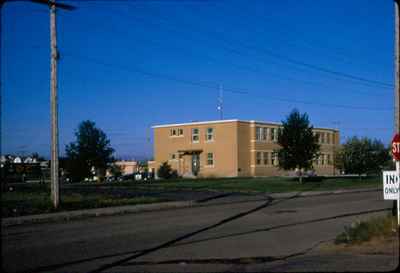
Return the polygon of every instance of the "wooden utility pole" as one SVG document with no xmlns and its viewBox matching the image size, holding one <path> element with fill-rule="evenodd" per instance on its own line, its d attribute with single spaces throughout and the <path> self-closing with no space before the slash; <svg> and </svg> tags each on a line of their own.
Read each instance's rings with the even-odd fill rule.
<svg viewBox="0 0 400 273">
<path fill-rule="evenodd" d="M 50 36 L 51 58 L 51 74 L 50 91 L 51 101 L 50 105 L 51 111 L 51 197 L 53 204 L 54 208 L 57 208 L 59 204 L 59 172 L 58 174 L 59 166 L 58 157 L 59 153 L 58 134 L 58 112 L 57 89 L 57 68 L 58 52 L 57 47 L 56 24 L 56 11 L 55 0 L 49 1 L 50 9 Z"/>
<path fill-rule="evenodd" d="M 51 123 L 51 198 L 54 208 L 58 207 L 60 198 L 59 197 L 59 155 L 58 132 L 58 111 L 57 88 L 57 61 L 59 57 L 57 46 L 56 17 L 56 7 L 67 10 L 72 10 L 76 8 L 67 4 L 57 3 L 56 5 L 55 0 L 29 0 L 31 2 L 48 5 L 50 9 L 50 40 L 51 58 L 50 67 L 51 71 L 50 80 L 50 101 Z"/>
</svg>

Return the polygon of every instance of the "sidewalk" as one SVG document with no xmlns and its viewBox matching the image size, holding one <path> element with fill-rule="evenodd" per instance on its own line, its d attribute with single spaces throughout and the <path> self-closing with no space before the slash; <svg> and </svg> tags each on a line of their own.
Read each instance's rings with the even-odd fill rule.
<svg viewBox="0 0 400 273">
<path fill-rule="evenodd" d="M 252 195 L 222 194 L 218 193 L 213 197 L 206 200 L 174 201 L 150 204 L 136 205 L 91 209 L 67 211 L 63 212 L 52 213 L 32 215 L 17 217 L 2 218 L 1 222 L 2 228 L 12 226 L 26 224 L 40 223 L 64 221 L 89 217 L 93 217 L 117 215 L 128 213 L 150 212 L 151 211 L 175 209 L 184 208 L 204 206 L 208 206 L 228 204 L 238 202 L 250 202 L 266 200 L 267 196 L 276 199 L 284 199 L 296 197 L 302 197 L 326 195 L 364 192 L 381 191 L 381 188 L 371 188 L 369 189 L 362 189 L 340 190 L 324 191 L 294 192 L 282 193 L 262 194 Z"/>
</svg>

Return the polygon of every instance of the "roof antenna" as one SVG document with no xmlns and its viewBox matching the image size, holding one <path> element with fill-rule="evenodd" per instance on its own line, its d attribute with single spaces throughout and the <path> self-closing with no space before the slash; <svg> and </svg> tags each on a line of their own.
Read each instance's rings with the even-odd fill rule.
<svg viewBox="0 0 400 273">
<path fill-rule="evenodd" d="M 220 116 L 220 120 L 223 120 L 223 88 L 221 84 L 219 86 L 219 91 L 218 104 L 217 109 L 219 112 Z"/>
</svg>

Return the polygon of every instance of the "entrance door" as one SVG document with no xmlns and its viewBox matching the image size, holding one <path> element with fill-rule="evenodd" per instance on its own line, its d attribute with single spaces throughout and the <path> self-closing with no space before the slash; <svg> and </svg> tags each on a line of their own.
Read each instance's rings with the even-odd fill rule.
<svg viewBox="0 0 400 273">
<path fill-rule="evenodd" d="M 199 154 L 193 154 L 192 157 L 192 172 L 194 176 L 197 176 L 199 172 L 200 168 L 200 158 Z"/>
</svg>

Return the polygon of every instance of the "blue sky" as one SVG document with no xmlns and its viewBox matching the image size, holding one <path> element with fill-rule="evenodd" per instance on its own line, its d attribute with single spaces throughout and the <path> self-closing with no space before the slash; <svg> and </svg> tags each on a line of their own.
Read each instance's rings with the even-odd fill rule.
<svg viewBox="0 0 400 273">
<path fill-rule="evenodd" d="M 377 138 L 388 144 L 393 134 L 393 97 L 394 13 L 392 0 L 350 1 L 281 0 L 261 1 L 71 1 L 78 9 L 74 11 L 59 11 L 57 15 L 58 46 L 61 56 L 59 64 L 59 110 L 60 152 L 64 153 L 65 145 L 74 140 L 74 132 L 79 122 L 88 119 L 93 120 L 109 137 L 117 155 L 124 158 L 147 158 L 152 156 L 152 125 L 218 119 L 217 103 L 220 84 L 224 90 L 224 118 L 249 120 L 282 121 L 294 107 L 309 114 L 312 124 L 317 127 L 339 127 L 343 140 L 353 135 Z M 2 153 L 28 154 L 34 152 L 49 156 L 50 147 L 49 64 L 49 16 L 47 7 L 27 2 L 8 2 L 1 9 L 1 31 L 2 127 L 1 137 Z"/>
</svg>

